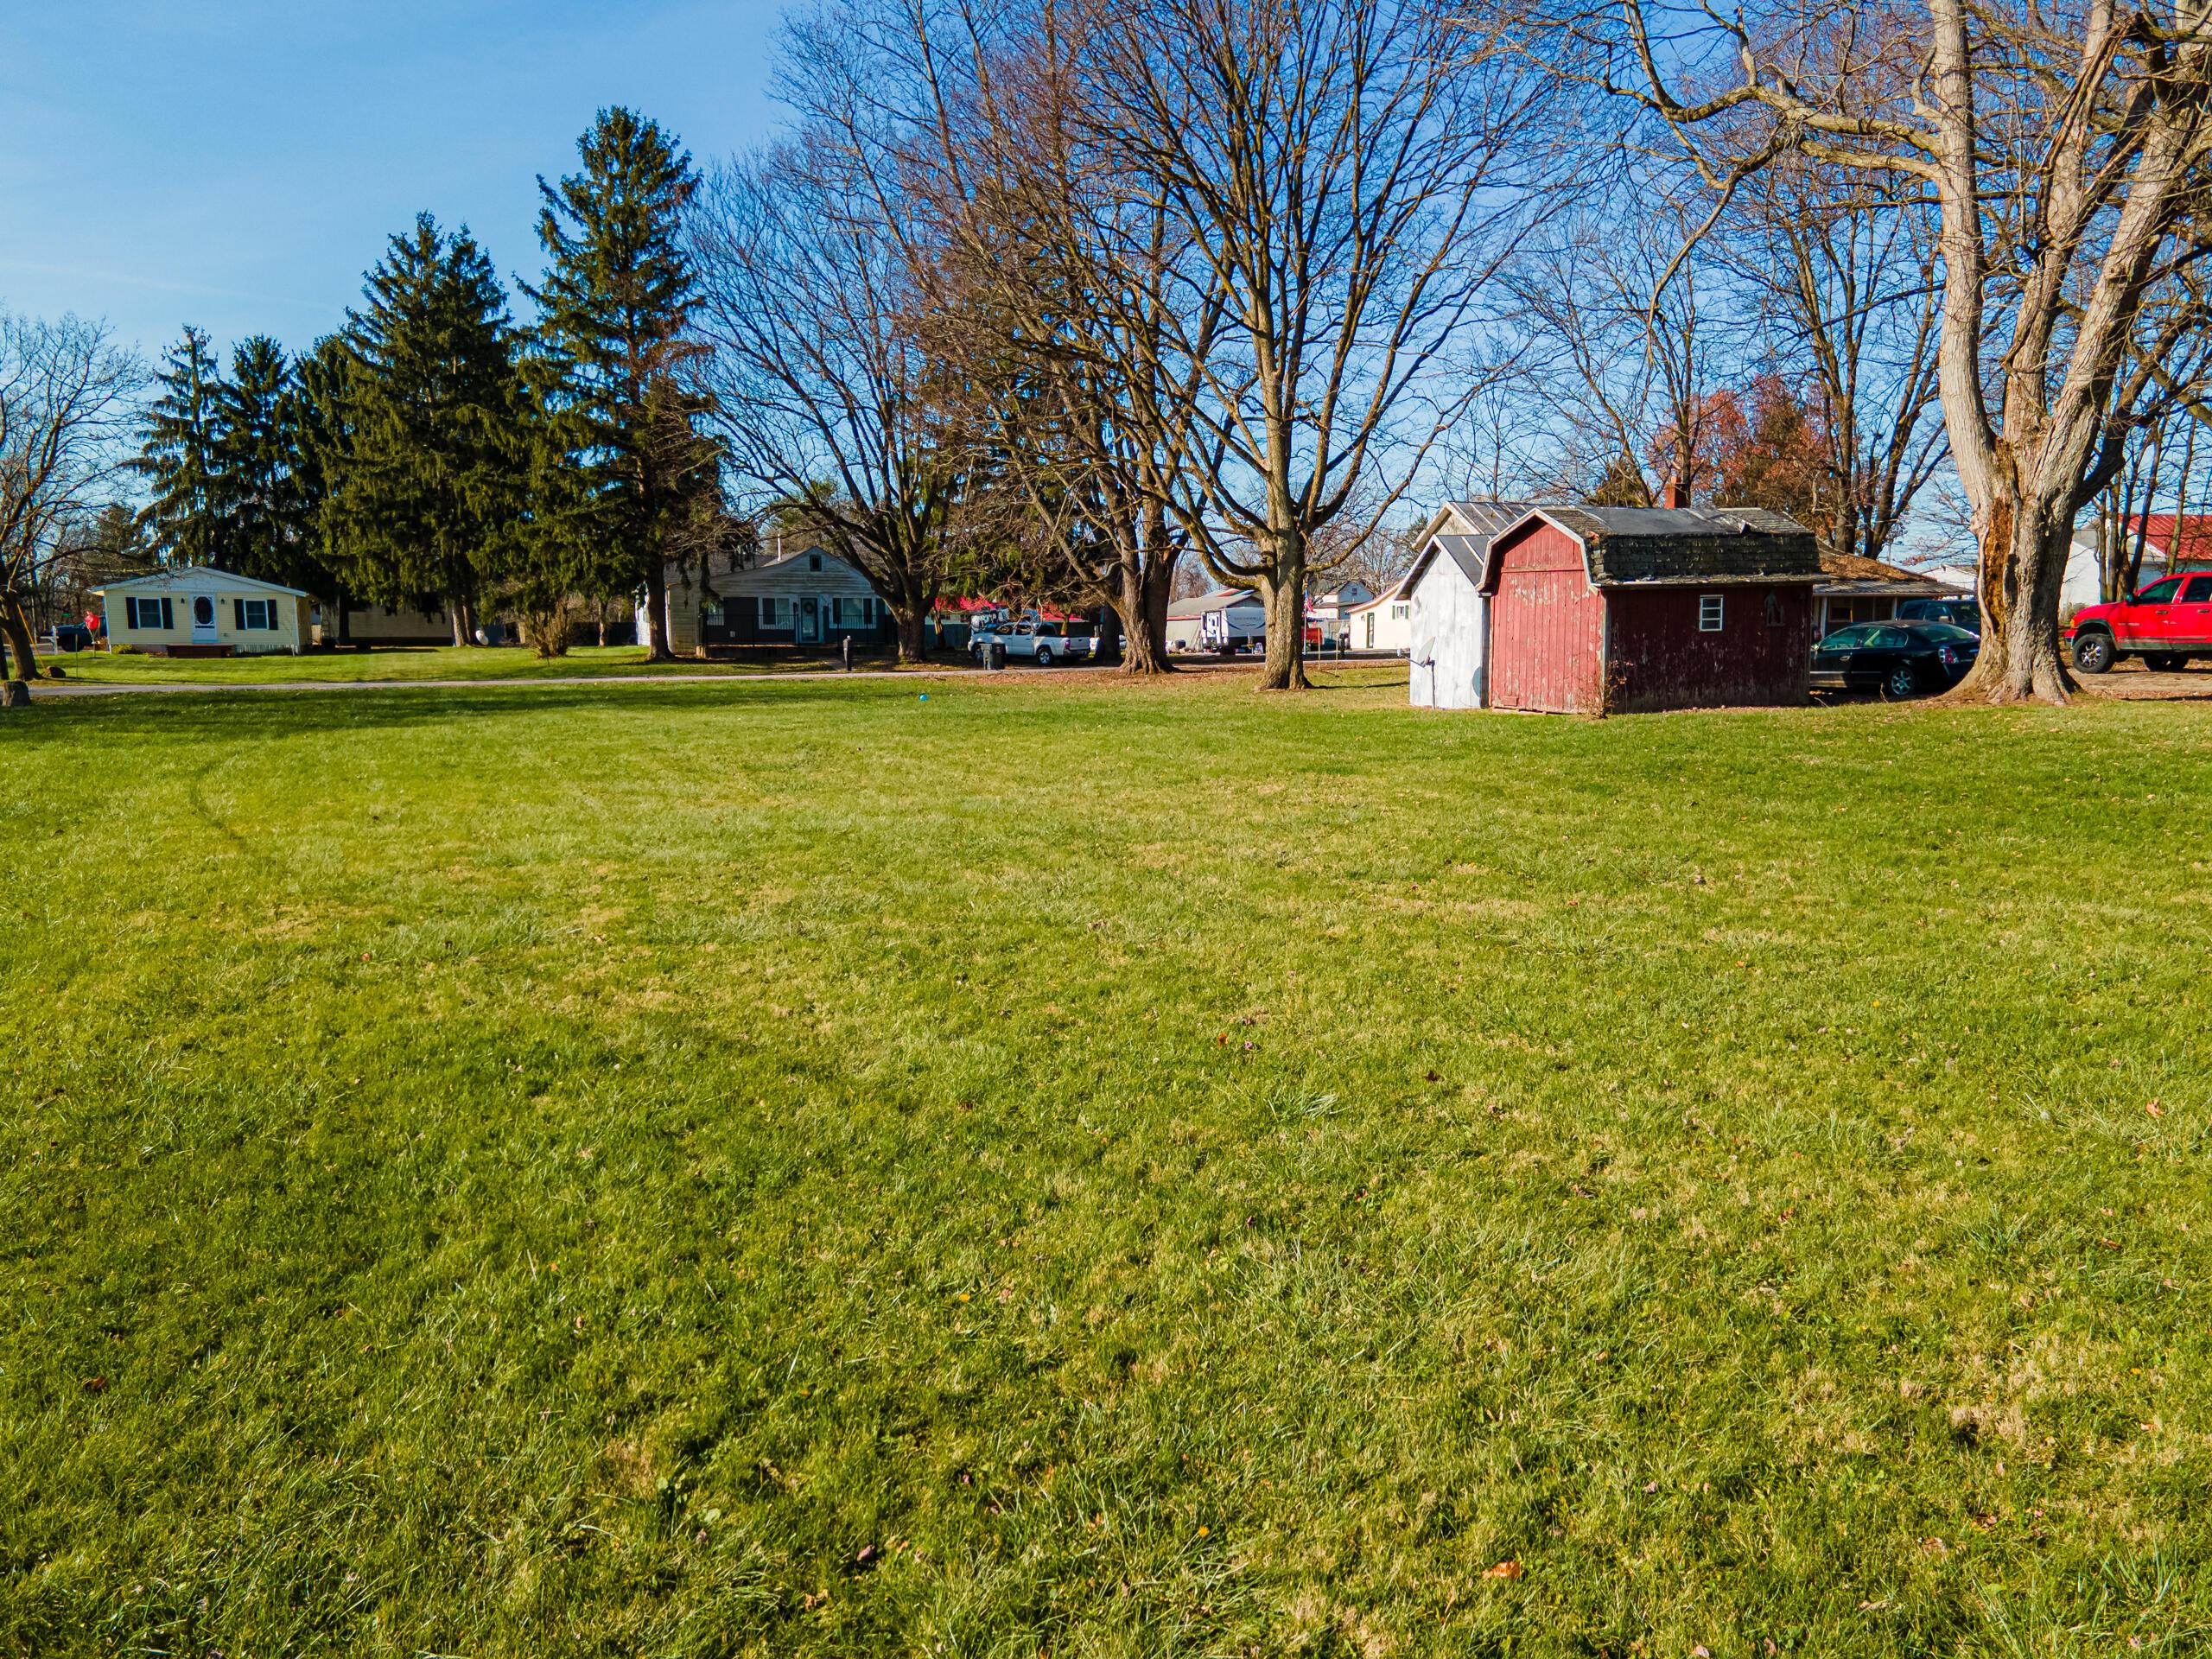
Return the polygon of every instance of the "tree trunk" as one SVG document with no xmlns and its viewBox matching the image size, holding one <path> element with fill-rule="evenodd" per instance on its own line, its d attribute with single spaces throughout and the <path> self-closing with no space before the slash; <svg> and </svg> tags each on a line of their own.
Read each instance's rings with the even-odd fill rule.
<svg viewBox="0 0 2212 1659">
<path fill-rule="evenodd" d="M 448 599 L 449 624 L 453 646 L 461 647 L 469 643 L 467 630 L 467 620 L 463 603 L 456 599 Z"/>
<path fill-rule="evenodd" d="M 668 632 L 668 588 L 664 564 L 656 561 L 655 566 L 648 574 L 645 584 L 645 604 L 646 639 L 642 642 L 647 645 L 649 660 L 659 663 L 672 660 Z"/>
<path fill-rule="evenodd" d="M 1272 563 L 1274 568 L 1258 582 L 1265 620 L 1265 660 L 1258 687 L 1263 690 L 1309 689 L 1311 683 L 1306 673 L 1303 629 L 1305 568 L 1302 543 L 1294 541 L 1294 532 L 1285 539 L 1288 543 Z"/>
<path fill-rule="evenodd" d="M 350 645 L 351 606 L 346 594 L 341 588 L 337 591 L 334 602 L 337 618 L 336 645 L 342 649 Z"/>
<path fill-rule="evenodd" d="M 3 634 L 10 652 L 15 658 L 13 678 L 28 683 L 40 677 L 30 628 L 21 601 L 12 594 L 0 600 L 0 634 Z"/>
<path fill-rule="evenodd" d="M 1979 588 L 1985 632 L 1975 666 L 1953 695 L 1957 700 L 2004 703 L 2036 699 L 2056 704 L 2067 703 L 2075 685 L 2064 661 L 2058 621 L 2058 602 L 2071 536 L 2071 520 L 2018 501 L 2008 480 L 1986 514 L 1977 512 L 1975 528 L 1980 547 Z"/>
<path fill-rule="evenodd" d="M 925 612 L 922 605 L 910 597 L 893 608 L 897 643 L 897 662 L 902 665 L 917 665 L 924 662 L 925 652 Z"/>
<path fill-rule="evenodd" d="M 1176 671 L 1167 652 L 1166 636 L 1166 612 L 1175 560 L 1154 558 L 1139 566 L 1124 562 L 1119 569 L 1119 580 L 1113 594 L 1113 612 L 1122 625 L 1122 671 L 1134 676 L 1154 676 Z"/>
</svg>

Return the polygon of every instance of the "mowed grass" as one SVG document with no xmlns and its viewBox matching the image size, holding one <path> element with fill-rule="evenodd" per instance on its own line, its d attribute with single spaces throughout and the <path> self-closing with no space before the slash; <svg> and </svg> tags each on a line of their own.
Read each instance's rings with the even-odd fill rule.
<svg viewBox="0 0 2212 1659">
<path fill-rule="evenodd" d="M 767 656 L 745 662 L 707 661 L 690 658 L 655 664 L 641 646 L 576 647 L 560 658 L 543 658 L 527 648 L 423 647 L 312 652 L 300 656 L 270 653 L 227 658 L 174 658 L 130 652 L 90 652 L 41 657 L 41 665 L 60 666 L 67 680 L 104 684 L 251 685 L 383 682 L 468 681 L 720 675 L 740 676 L 836 668 L 836 658 Z M 931 666 L 961 667 L 966 659 L 945 652 Z M 868 661 L 870 667 L 891 667 L 886 657 Z"/>
<path fill-rule="evenodd" d="M 2070 1655 L 2202 1652 L 2212 1640 L 2212 1343 L 2206 1333 L 2212 1077 L 2212 721 L 2193 706 L 2096 703 L 2063 713 L 1881 708 L 1576 721 L 1410 713 L 1387 673 L 1284 699 L 1223 676 L 1135 690 L 1099 678 L 444 692 L 54 702 L 0 720 L 0 1653 L 210 1655 Z"/>
</svg>

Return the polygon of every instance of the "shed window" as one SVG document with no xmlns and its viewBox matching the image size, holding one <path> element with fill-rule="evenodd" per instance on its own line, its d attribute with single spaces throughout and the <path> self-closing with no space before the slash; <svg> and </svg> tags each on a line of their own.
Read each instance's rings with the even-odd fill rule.
<svg viewBox="0 0 2212 1659">
<path fill-rule="evenodd" d="M 1724 628 L 1725 595 L 1719 594 L 1700 594 L 1699 612 L 1699 631 L 1703 632 L 1719 632 Z"/>
<path fill-rule="evenodd" d="M 273 631 L 277 627 L 275 602 L 271 600 L 238 599 L 234 601 L 234 620 L 237 629 L 241 632 Z"/>
<path fill-rule="evenodd" d="M 1770 627 L 1781 627 L 1784 622 L 1784 613 L 1783 603 L 1777 592 L 1770 589 L 1765 598 L 1765 614 L 1767 625 Z"/>
</svg>

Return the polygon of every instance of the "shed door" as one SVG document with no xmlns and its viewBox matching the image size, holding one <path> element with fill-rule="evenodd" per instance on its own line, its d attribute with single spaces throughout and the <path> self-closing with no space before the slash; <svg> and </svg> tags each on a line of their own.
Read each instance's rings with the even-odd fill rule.
<svg viewBox="0 0 2212 1659">
<path fill-rule="evenodd" d="M 1555 527 L 1538 524 L 1499 554 L 1502 564 L 1498 588 L 1491 606 L 1490 702 L 1494 708 L 1575 713 L 1600 713 L 1605 599 L 1589 587 L 1580 546 Z"/>
</svg>

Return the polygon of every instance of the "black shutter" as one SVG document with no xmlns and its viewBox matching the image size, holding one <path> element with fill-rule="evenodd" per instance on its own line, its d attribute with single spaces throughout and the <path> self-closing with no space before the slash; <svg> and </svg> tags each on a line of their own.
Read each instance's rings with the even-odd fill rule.
<svg viewBox="0 0 2212 1659">
<path fill-rule="evenodd" d="M 234 619 L 236 630 L 242 632 L 246 630 L 245 601 L 242 599 L 234 599 Z"/>
<path fill-rule="evenodd" d="M 162 631 L 173 631 L 175 625 L 172 597 L 166 595 L 160 597 L 161 625 Z"/>
</svg>

